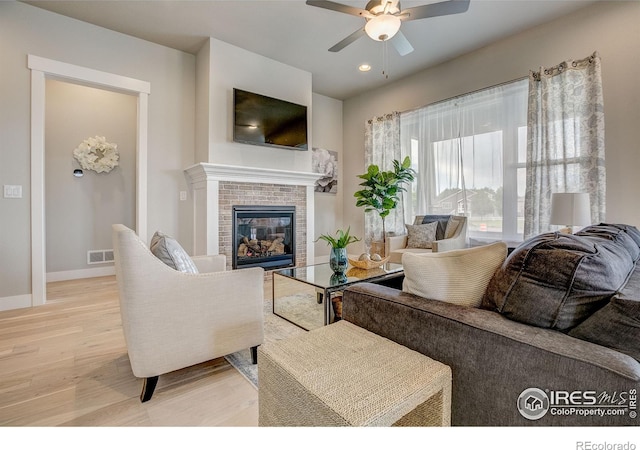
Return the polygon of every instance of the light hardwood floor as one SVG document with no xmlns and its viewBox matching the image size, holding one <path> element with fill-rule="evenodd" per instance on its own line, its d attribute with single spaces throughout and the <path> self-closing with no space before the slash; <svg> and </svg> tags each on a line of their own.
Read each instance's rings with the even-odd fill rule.
<svg viewBox="0 0 640 450">
<path fill-rule="evenodd" d="M 115 277 L 98 278 L 50 283 L 47 288 L 48 303 L 40 307 L 0 312 L 0 426 L 258 426 L 258 394 L 256 389 L 235 369 L 222 358 L 161 376 L 152 400 L 143 404 L 139 400 L 141 381 L 132 375 L 122 331 Z M 265 282 L 265 301 L 270 301 L 271 285 Z"/>
<path fill-rule="evenodd" d="M 40 307 L 0 312 L 0 422 L 2 443 L 9 442 L 11 437 L 20 439 L 21 447 L 40 448 L 56 440 L 67 449 L 106 448 L 120 447 L 129 438 L 142 436 L 147 444 L 166 448 L 169 442 L 182 445 L 222 442 L 221 436 L 255 445 L 247 436 L 259 437 L 261 445 L 270 440 L 282 450 L 300 448 L 300 442 L 326 444 L 326 431 L 308 428 L 269 430 L 254 428 L 240 436 L 217 428 L 214 436 L 189 428 L 175 435 L 177 429 L 171 428 L 160 434 L 145 427 L 257 427 L 258 409 L 258 394 L 251 384 L 222 358 L 161 376 L 152 400 L 143 404 L 139 401 L 141 382 L 132 375 L 122 332 L 115 276 L 90 279 L 49 283 L 47 304 Z M 350 447 L 387 448 L 397 444 L 398 433 L 381 434 L 362 429 L 334 430 L 331 435 Z M 428 441 L 433 448 L 451 446 L 452 442 L 464 442 L 479 449 L 478 442 L 490 442 L 494 450 L 498 448 L 490 433 L 475 441 L 466 429 L 464 433 L 451 429 L 452 434 L 428 434 Z M 51 428 L 30 431 L 34 426 L 100 427 L 99 431 L 87 427 L 87 434 L 53 433 Z M 612 442 L 630 438 L 613 428 Z M 413 430 L 415 439 L 426 439 L 423 431 L 404 429 L 403 434 Z M 271 283 L 265 284 L 265 302 L 271 299 Z M 29 445 L 32 439 L 39 445 Z M 123 427 L 116 430 L 105 427 Z"/>
</svg>

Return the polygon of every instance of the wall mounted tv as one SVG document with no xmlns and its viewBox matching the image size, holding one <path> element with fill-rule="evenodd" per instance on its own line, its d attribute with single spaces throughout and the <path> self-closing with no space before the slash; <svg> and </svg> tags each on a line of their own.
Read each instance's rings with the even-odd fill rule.
<svg viewBox="0 0 640 450">
<path fill-rule="evenodd" d="M 234 106 L 234 124 L 233 140 L 240 143 L 300 150 L 308 150 L 307 131 L 307 107 L 293 103 L 234 88 L 233 102 Z"/>
</svg>

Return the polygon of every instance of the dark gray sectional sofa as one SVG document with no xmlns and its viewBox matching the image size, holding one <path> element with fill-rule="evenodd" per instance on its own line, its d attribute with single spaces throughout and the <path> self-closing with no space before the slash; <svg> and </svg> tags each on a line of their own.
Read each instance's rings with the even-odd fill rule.
<svg viewBox="0 0 640 450">
<path fill-rule="evenodd" d="M 639 426 L 637 395 L 640 388 L 640 234 L 636 228 L 625 225 L 599 224 L 572 235 L 549 233 L 530 239 L 514 250 L 494 275 L 485 293 L 481 308 L 464 307 L 416 296 L 391 287 L 365 283 L 350 286 L 343 295 L 343 319 L 449 365 L 453 373 L 452 424 L 459 426 Z"/>
</svg>

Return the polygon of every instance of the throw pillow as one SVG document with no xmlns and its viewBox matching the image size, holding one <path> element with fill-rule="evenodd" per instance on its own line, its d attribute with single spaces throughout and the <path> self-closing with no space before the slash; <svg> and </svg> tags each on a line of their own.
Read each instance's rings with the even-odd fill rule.
<svg viewBox="0 0 640 450">
<path fill-rule="evenodd" d="M 620 289 L 608 304 L 597 311 L 583 322 L 569 331 L 568 335 L 601 345 L 629 355 L 635 359 L 640 361 L 640 320 L 640 266 L 636 265 L 624 287 Z"/>
<path fill-rule="evenodd" d="M 595 343 L 627 354 L 640 362 L 640 326 L 640 300 L 615 296 L 606 306 L 596 312 L 583 322 L 571 330 L 568 334 L 573 337 Z"/>
<path fill-rule="evenodd" d="M 445 234 L 447 227 L 449 221 L 451 217 L 450 215 L 425 215 L 423 219 L 422 223 L 425 224 L 436 222 L 437 224 L 436 240 L 441 240 L 445 238 Z"/>
<path fill-rule="evenodd" d="M 423 225 L 406 225 L 407 231 L 407 248 L 419 248 L 428 249 L 432 248 L 432 243 L 436 238 L 437 221 L 432 223 Z"/>
<path fill-rule="evenodd" d="M 159 231 L 157 231 L 153 236 L 151 240 L 150 247 L 151 252 L 164 263 L 175 270 L 187 273 L 197 274 L 198 270 L 192 260 L 186 252 L 175 239 Z"/>
<path fill-rule="evenodd" d="M 620 224 L 609 224 L 602 223 L 587 227 L 575 234 L 578 236 L 586 236 L 595 240 L 610 241 L 615 241 L 627 250 L 634 262 L 640 257 L 640 233 L 636 227 Z"/>
<path fill-rule="evenodd" d="M 535 326 L 567 332 L 607 304 L 612 297 L 623 287 L 634 266 L 631 253 L 625 246 L 636 245 L 627 233 L 617 228 L 606 229 L 599 225 L 596 229 L 586 229 L 574 235 L 557 233 L 546 233 L 530 238 L 515 249 L 491 281 L 483 299 L 482 308 L 497 311 L 509 319 Z"/>
<path fill-rule="evenodd" d="M 449 239 L 455 235 L 458 229 L 458 227 L 462 225 L 463 219 L 459 218 L 456 218 L 452 216 L 448 222 L 445 231 L 445 239 Z"/>
<path fill-rule="evenodd" d="M 507 254 L 507 245 L 503 241 L 483 246 L 438 253 L 423 253 L 417 254 L 405 253 L 402 258 L 405 276 L 403 284 L 403 291 L 427 298 L 469 307 L 479 307 L 488 284 L 495 272 L 503 263 Z"/>
</svg>

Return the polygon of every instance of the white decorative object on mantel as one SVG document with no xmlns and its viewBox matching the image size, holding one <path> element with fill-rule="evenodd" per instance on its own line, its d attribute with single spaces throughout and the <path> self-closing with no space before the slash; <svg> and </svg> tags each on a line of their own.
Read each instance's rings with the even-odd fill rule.
<svg viewBox="0 0 640 450">
<path fill-rule="evenodd" d="M 85 139 L 73 152 L 75 158 L 80 164 L 83 170 L 93 170 L 98 173 L 109 172 L 118 165 L 119 155 L 116 144 L 106 142 L 106 138 L 102 136 L 96 136 Z"/>
</svg>

